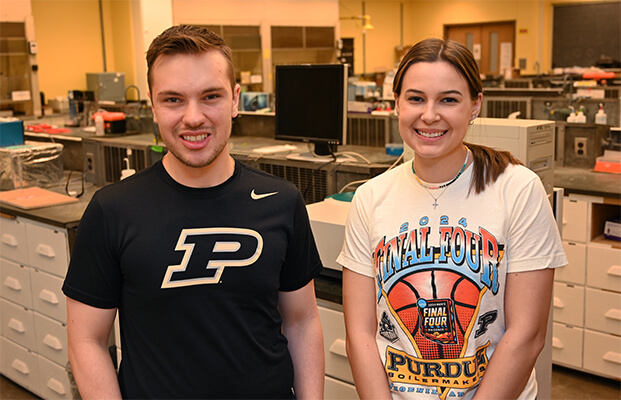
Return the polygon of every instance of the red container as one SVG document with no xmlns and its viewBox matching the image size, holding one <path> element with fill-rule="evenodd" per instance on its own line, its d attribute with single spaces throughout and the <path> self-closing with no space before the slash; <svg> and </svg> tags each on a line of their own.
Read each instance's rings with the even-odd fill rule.
<svg viewBox="0 0 621 400">
<path fill-rule="evenodd" d="M 92 117 L 94 121 L 97 115 L 101 115 L 104 121 L 104 129 L 105 133 L 110 134 L 118 134 L 126 132 L 126 118 L 125 113 L 121 112 L 111 112 L 106 111 L 102 112 L 95 112 Z"/>
</svg>

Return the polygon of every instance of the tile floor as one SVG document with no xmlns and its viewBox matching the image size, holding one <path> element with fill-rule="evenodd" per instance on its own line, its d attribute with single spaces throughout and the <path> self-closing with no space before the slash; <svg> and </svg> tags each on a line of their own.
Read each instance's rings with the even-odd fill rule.
<svg viewBox="0 0 621 400">
<path fill-rule="evenodd" d="M 554 366 L 552 380 L 552 400 L 621 400 L 621 383 L 615 380 L 607 379 L 565 368 Z M 0 400 L 29 400 L 38 399 L 40 398 L 17 385 L 3 376 L 0 376 Z"/>
</svg>

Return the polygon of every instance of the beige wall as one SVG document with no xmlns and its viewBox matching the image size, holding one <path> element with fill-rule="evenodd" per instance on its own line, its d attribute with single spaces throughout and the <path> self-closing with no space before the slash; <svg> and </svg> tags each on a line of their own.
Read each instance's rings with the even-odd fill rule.
<svg viewBox="0 0 621 400">
<path fill-rule="evenodd" d="M 291 24 L 336 23 L 338 37 L 353 37 L 355 41 L 355 71 L 360 74 L 365 66 L 366 72 L 383 71 L 393 68 L 397 60 L 395 48 L 401 45 L 410 45 L 426 37 L 442 37 L 445 24 L 456 24 L 515 20 L 516 24 L 516 64 L 521 57 L 527 60 L 527 73 L 534 72 L 534 61 L 539 61 L 542 72 L 548 72 L 551 64 L 552 4 L 557 3 L 615 1 L 620 0 L 471 0 L 467 1 L 447 0 L 338 0 L 231 0 L 227 1 L 199 0 L 103 0 L 107 72 L 126 72 L 126 84 L 135 84 L 144 79 L 144 52 L 154 34 L 141 26 L 141 19 L 149 18 L 148 11 L 156 5 L 171 8 L 173 23 L 261 24 L 268 20 L 270 24 Z M 1 15 L 16 2 L 30 2 L 36 38 L 38 44 L 39 86 L 48 98 L 66 95 L 68 89 L 86 89 L 86 72 L 104 72 L 98 0 L 3 0 Z M 362 22 L 345 18 L 362 14 L 363 5 L 375 28 L 363 34 L 367 45 L 362 46 Z M 340 24 L 335 22 L 340 15 Z M 262 29 L 265 35 L 270 30 Z"/>
</svg>

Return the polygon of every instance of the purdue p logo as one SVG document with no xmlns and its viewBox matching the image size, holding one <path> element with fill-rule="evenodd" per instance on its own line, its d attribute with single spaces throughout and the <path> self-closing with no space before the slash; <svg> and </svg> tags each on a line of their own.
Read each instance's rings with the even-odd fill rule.
<svg viewBox="0 0 621 400">
<path fill-rule="evenodd" d="M 185 251 L 180 265 L 169 265 L 160 288 L 173 288 L 197 285 L 218 283 L 225 267 L 242 267 L 250 265 L 258 259 L 262 251 L 263 241 L 259 233 L 253 230 L 236 228 L 200 228 L 182 230 L 175 248 L 176 251 Z"/>
</svg>

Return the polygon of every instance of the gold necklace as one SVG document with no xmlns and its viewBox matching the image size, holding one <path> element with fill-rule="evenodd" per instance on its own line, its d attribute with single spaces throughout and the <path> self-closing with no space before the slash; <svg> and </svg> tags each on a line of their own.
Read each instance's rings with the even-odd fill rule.
<svg viewBox="0 0 621 400">
<path fill-rule="evenodd" d="M 424 188 L 434 200 L 433 206 L 435 210 L 438 205 L 437 200 L 441 197 L 448 188 L 448 186 L 455 182 L 461 175 L 464 171 L 466 167 L 469 157 L 470 152 L 468 147 L 464 145 L 467 153 L 465 159 L 464 163 L 460 170 L 454 178 L 447 183 L 441 185 L 435 186 L 425 185 L 416 174 L 414 167 L 414 161 L 412 161 L 412 170 L 416 179 L 420 186 Z M 445 188 L 437 197 L 432 194 L 429 189 L 435 190 L 436 189 L 442 189 L 440 188 Z"/>
</svg>

